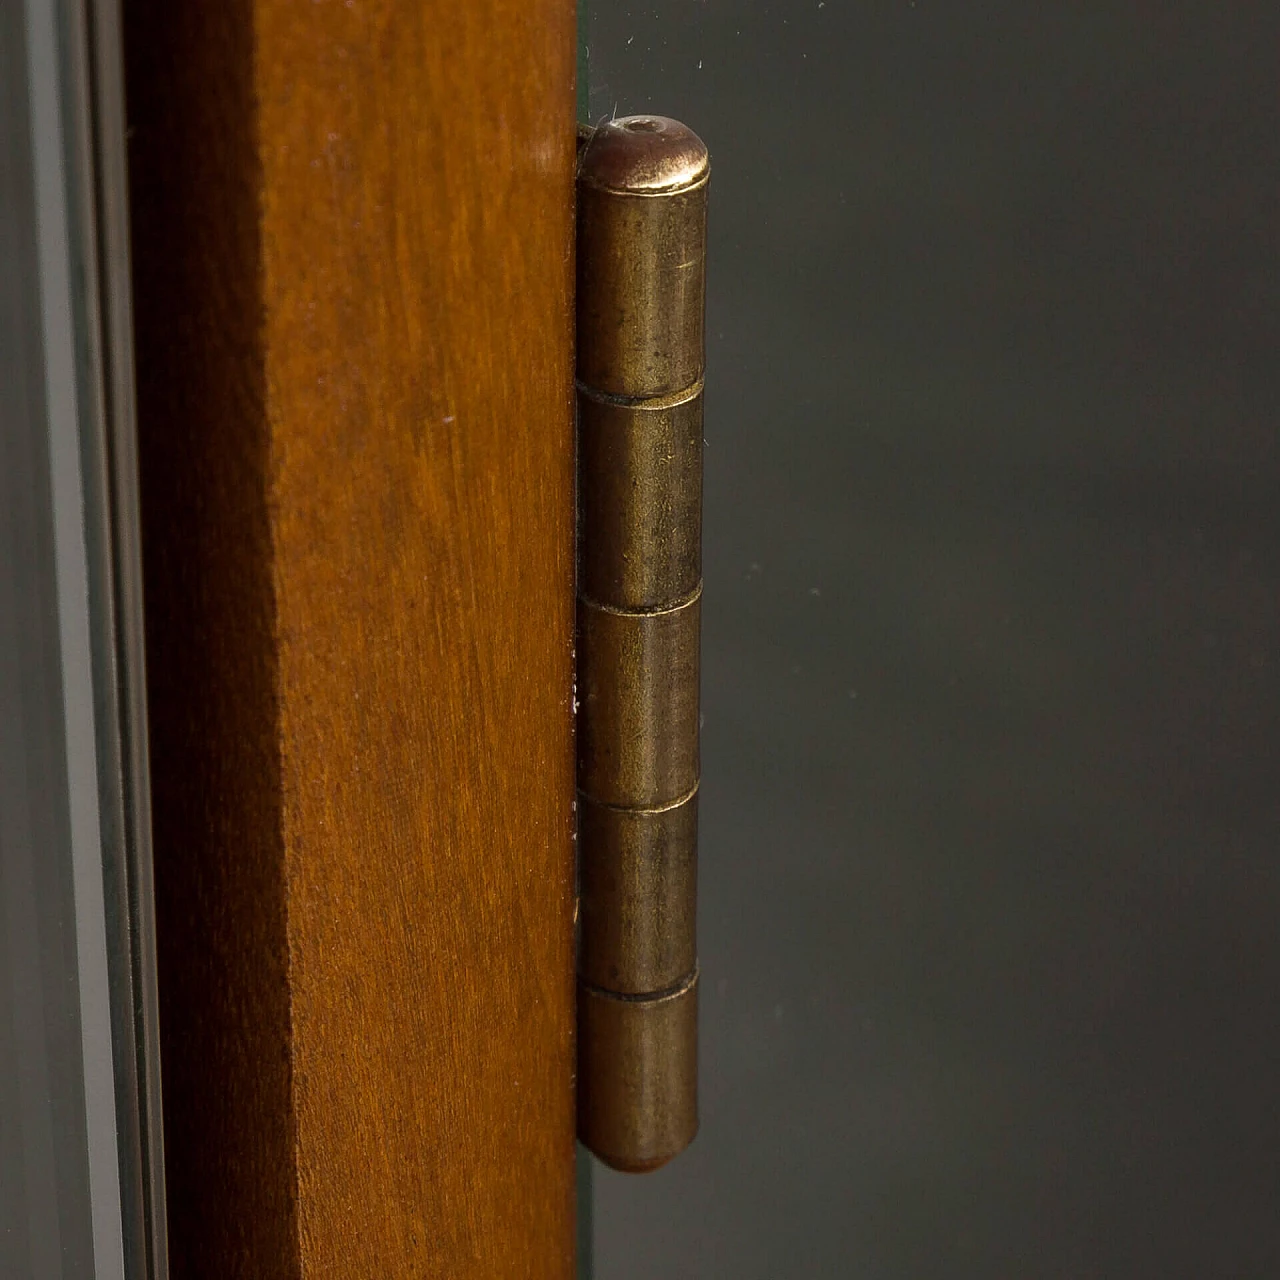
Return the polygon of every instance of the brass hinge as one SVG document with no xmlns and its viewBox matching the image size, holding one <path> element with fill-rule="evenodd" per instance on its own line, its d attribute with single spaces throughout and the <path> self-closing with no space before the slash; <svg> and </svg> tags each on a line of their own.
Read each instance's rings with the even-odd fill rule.
<svg viewBox="0 0 1280 1280">
<path fill-rule="evenodd" d="M 647 115 L 615 120 L 583 136 L 577 186 L 577 395 L 579 434 L 578 681 L 579 946 L 578 955 L 578 1131 L 581 1142 L 614 1168 L 637 1172 L 658 1168 L 688 1145 L 697 1130 L 697 1044 L 696 861 L 699 766 L 699 676 L 706 194 L 709 169 L 707 149 L 694 133 L 673 120 Z"/>
</svg>

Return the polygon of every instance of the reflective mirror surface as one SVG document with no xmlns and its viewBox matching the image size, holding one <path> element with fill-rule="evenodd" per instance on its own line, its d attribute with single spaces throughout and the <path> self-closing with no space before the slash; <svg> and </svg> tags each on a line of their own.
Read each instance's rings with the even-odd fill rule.
<svg viewBox="0 0 1280 1280">
<path fill-rule="evenodd" d="M 1276 11 L 1265 5 L 1181 6 L 675 3 L 596 3 L 590 16 L 590 116 L 654 111 L 684 119 L 711 148 L 700 906 L 702 1131 L 691 1149 L 656 1175 L 593 1175 L 596 1277 L 1265 1276 L 1280 1266 L 1280 1025 L 1280 466 L 1278 422 Z"/>
</svg>

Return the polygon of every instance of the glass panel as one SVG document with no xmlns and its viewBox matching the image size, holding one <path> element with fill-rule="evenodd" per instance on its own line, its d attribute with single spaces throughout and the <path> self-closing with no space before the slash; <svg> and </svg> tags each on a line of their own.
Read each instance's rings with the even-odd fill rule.
<svg viewBox="0 0 1280 1280">
<path fill-rule="evenodd" d="M 123 177 L 123 108 L 112 4 L 63 7 L 44 0 L 0 12 L 0 394 L 0 958 L 0 1276 L 163 1280 L 165 1269 L 154 992 L 137 543 Z"/>
<path fill-rule="evenodd" d="M 20 5 L 0 7 L 3 111 L 0 121 L 2 230 L 0 289 L 0 349 L 4 394 L 0 476 L 0 896 L 0 1274 L 41 1279 L 96 1275 L 88 1097 L 103 1068 L 93 1018 L 105 1001 L 85 1019 L 79 953 L 101 940 L 102 912 L 97 912 L 98 938 L 82 938 L 76 891 L 93 887 L 77 875 L 76 837 L 85 852 L 84 809 L 72 814 L 71 787 L 88 785 L 90 822 L 93 809 L 92 729 L 88 741 L 89 773 L 84 777 L 83 741 L 68 749 L 68 718 L 84 719 L 83 687 L 69 688 L 64 658 L 71 658 L 71 684 L 87 667 L 82 622 L 86 587 L 78 514 L 65 506 L 78 482 L 74 411 L 66 413 L 75 378 L 69 311 L 70 266 L 52 17 L 47 11 L 26 22 Z M 95 1170 L 111 1180 L 114 1151 Z M 106 1068 L 108 1106 L 111 1081 L 108 1040 Z M 105 955 L 96 975 L 105 984 Z"/>
<path fill-rule="evenodd" d="M 652 1176 L 595 1171 L 596 1275 L 626 1277 L 1269 1275 L 1280 1265 L 1277 1076 L 1280 1065 L 1280 503 L 1280 328 L 1274 88 L 1278 20 L 1273 6 L 883 5 L 595 2 L 591 18 L 591 119 L 652 110 L 684 119 L 712 150 L 709 268 L 700 914 L 702 1131 L 691 1149 Z"/>
</svg>

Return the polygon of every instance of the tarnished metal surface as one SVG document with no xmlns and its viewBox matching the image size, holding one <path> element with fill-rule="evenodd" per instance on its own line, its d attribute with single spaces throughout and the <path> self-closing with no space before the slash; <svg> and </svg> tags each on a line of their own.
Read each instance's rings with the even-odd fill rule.
<svg viewBox="0 0 1280 1280">
<path fill-rule="evenodd" d="M 580 599 L 578 613 L 579 657 L 578 779 L 580 788 L 591 797 L 613 805 L 646 808 L 667 805 L 689 792 L 698 779 L 698 730 L 700 594 L 672 609 L 643 614 L 610 609 Z"/>
<path fill-rule="evenodd" d="M 706 148 L 686 127 L 661 117 L 642 115 L 609 123 L 582 140 L 579 161 L 577 340 L 580 524 L 578 630 L 578 783 L 580 791 L 579 1134 L 586 1145 L 615 1168 L 636 1172 L 656 1168 L 684 1148 L 696 1132 L 696 875 L 701 575 L 702 421 Z"/>
<path fill-rule="evenodd" d="M 629 397 L 657 396 L 685 390 L 700 379 L 704 363 L 704 304 L 706 195 L 709 166 L 706 148 L 686 127 L 661 117 L 638 115 L 599 127 L 583 149 L 578 182 L 578 332 L 577 375 L 580 383 L 601 392 Z"/>
<path fill-rule="evenodd" d="M 658 1168 L 683 1150 L 697 1133 L 697 975 L 696 971 L 680 988 L 651 999 L 622 998 L 579 982 L 578 1003 L 579 1067 L 578 1127 L 580 1139 L 599 1157 L 623 1172 L 646 1172 Z"/>
<path fill-rule="evenodd" d="M 582 845 L 592 853 L 583 863 L 581 874 L 582 913 L 579 976 L 596 987 L 633 995 L 662 990 L 674 986 L 696 968 L 696 893 L 697 791 L 673 805 L 655 810 L 618 809 L 580 796 L 580 829 Z"/>
<path fill-rule="evenodd" d="M 581 495 L 584 528 L 592 531 L 581 547 L 579 591 L 587 598 L 633 609 L 653 608 L 693 594 L 701 579 L 701 502 L 702 399 L 700 382 L 682 396 L 636 403 L 597 399 L 584 389 L 579 397 L 579 456 L 584 485 Z"/>
</svg>

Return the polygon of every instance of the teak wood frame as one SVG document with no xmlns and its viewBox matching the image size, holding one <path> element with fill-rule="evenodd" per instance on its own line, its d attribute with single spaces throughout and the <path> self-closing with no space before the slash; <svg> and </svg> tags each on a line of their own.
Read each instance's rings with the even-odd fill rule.
<svg viewBox="0 0 1280 1280">
<path fill-rule="evenodd" d="M 174 1277 L 571 1276 L 574 1264 L 572 665 L 573 607 L 572 290 L 575 29 L 573 0 L 322 0 L 230 0 L 212 5 L 126 0 L 125 23 L 170 1249 Z"/>
</svg>

